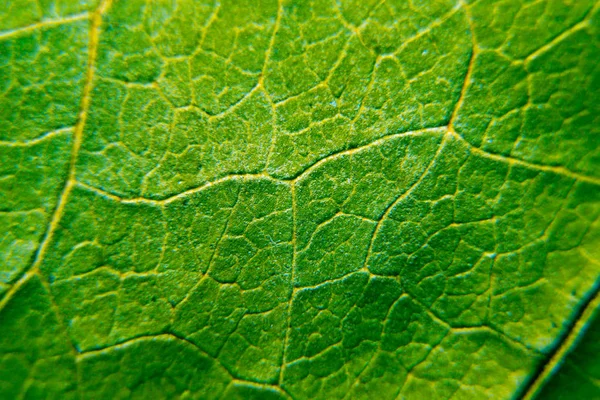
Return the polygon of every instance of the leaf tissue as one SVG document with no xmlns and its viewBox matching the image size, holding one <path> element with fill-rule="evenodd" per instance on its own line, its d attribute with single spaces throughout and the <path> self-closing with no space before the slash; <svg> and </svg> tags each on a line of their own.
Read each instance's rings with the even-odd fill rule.
<svg viewBox="0 0 600 400">
<path fill-rule="evenodd" d="M 3 0 L 0 17 L 0 399 L 161 399 L 600 399 L 600 2 L 589 0 Z"/>
</svg>

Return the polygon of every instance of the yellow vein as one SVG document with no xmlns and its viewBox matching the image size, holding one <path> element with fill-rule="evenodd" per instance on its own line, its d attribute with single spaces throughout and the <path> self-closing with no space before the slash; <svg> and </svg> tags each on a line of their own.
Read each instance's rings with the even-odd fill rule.
<svg viewBox="0 0 600 400">
<path fill-rule="evenodd" d="M 70 193 L 75 183 L 75 166 L 80 146 L 81 146 L 82 136 L 90 102 L 90 97 L 98 45 L 102 13 L 109 7 L 111 0 L 106 0 L 98 10 L 92 14 L 91 18 L 90 39 L 87 70 L 79 117 L 75 127 L 73 148 L 71 154 L 69 169 L 66 182 L 61 193 L 47 229 L 41 243 L 36 252 L 32 266 L 27 270 L 11 288 L 4 297 L 0 303 L 0 311 L 9 302 L 12 297 L 27 280 L 32 276 L 38 273 L 40 265 L 54 233 L 61 219 Z"/>
<path fill-rule="evenodd" d="M 286 332 L 284 342 L 281 365 L 279 373 L 278 384 L 281 386 L 283 382 L 283 371 L 285 366 L 286 356 L 286 351 L 288 347 L 291 328 L 291 318 L 293 301 L 296 291 L 294 285 L 295 285 L 295 281 L 297 238 L 297 207 L 295 181 L 291 185 L 292 215 L 292 259 L 291 272 L 290 285 L 292 289 L 290 295 L 288 306 L 288 310 Z"/>
<path fill-rule="evenodd" d="M 552 376 L 556 372 L 559 365 L 576 345 L 585 332 L 586 327 L 588 322 L 594 315 L 600 307 L 600 287 L 595 287 L 595 293 L 584 307 L 583 311 L 572 327 L 563 341 L 559 345 L 557 350 L 543 367 L 541 372 L 528 387 L 522 398 L 524 400 L 531 400 L 537 397 L 544 385 Z"/>
<path fill-rule="evenodd" d="M 472 48 L 465 77 L 458 100 L 455 106 L 450 119 L 449 127 L 453 127 L 454 122 L 460 109 L 461 108 L 465 98 L 466 92 L 471 81 L 474 67 L 474 62 L 479 49 L 475 40 L 475 33 L 473 24 L 468 7 L 468 6 L 461 1 L 460 3 L 465 11 L 466 18 L 468 22 L 470 35 L 472 44 Z"/>
<path fill-rule="evenodd" d="M 264 78 L 266 73 L 266 69 L 270 60 L 273 49 L 274 48 L 276 35 L 280 27 L 283 8 L 281 0 L 278 0 L 278 4 L 277 15 L 272 34 L 267 51 L 265 53 L 265 58 L 258 81 L 258 86 L 263 87 L 266 96 L 271 104 L 272 120 L 272 126 L 271 141 L 265 163 L 265 171 L 267 170 L 275 147 L 276 139 L 276 121 L 277 115 L 273 101 L 264 84 Z"/>
<path fill-rule="evenodd" d="M 262 389 L 273 390 L 279 393 L 283 397 L 287 399 L 292 399 L 292 396 L 283 388 L 277 385 L 273 385 L 265 383 L 261 383 L 252 381 L 247 381 L 236 378 L 231 381 L 231 383 L 237 383 Z"/>
<path fill-rule="evenodd" d="M 31 139 L 24 140 L 4 141 L 0 141 L 0 146 L 5 147 L 27 147 L 36 145 L 54 137 L 61 135 L 65 133 L 70 133 L 73 129 L 73 127 L 67 127 L 58 129 L 52 131 L 46 132 L 39 136 Z"/>
<path fill-rule="evenodd" d="M 393 200 L 384 211 L 378 221 L 372 234 L 362 270 L 370 273 L 368 266 L 369 257 L 371 257 L 375 240 L 384 222 L 396 205 L 409 196 L 422 182 L 428 174 L 433 166 L 434 167 L 439 156 L 442 152 L 446 145 L 447 136 L 444 136 L 435 154 L 417 181 L 413 184 L 408 189 Z"/>
<path fill-rule="evenodd" d="M 600 178 L 597 178 L 577 173 L 560 166 L 551 166 L 529 162 L 515 158 L 492 153 L 483 150 L 471 144 L 459 134 L 451 127 L 448 130 L 448 134 L 452 136 L 466 144 L 472 153 L 474 153 L 483 157 L 513 165 L 518 165 L 530 169 L 553 173 L 583 182 L 590 183 L 596 185 L 600 185 Z"/>
<path fill-rule="evenodd" d="M 526 63 L 534 59 L 538 56 L 550 49 L 564 40 L 569 36 L 584 28 L 589 26 L 590 15 L 594 13 L 595 9 L 600 6 L 600 2 L 597 5 L 591 8 L 586 13 L 583 17 L 583 19 L 563 31 L 553 38 L 547 43 L 537 49 L 527 56 L 526 56 L 524 60 Z"/>
<path fill-rule="evenodd" d="M 90 15 L 87 11 L 83 13 L 74 15 L 63 18 L 52 20 L 43 20 L 37 23 L 27 26 L 10 30 L 0 32 L 0 40 L 8 39 L 14 37 L 27 34 L 35 31 L 39 29 L 48 28 L 70 23 L 84 20 L 89 19 Z"/>
<path fill-rule="evenodd" d="M 125 204 L 148 204 L 152 205 L 163 206 L 190 195 L 201 192 L 215 186 L 226 182 L 233 181 L 266 180 L 283 184 L 287 184 L 286 182 L 273 178 L 266 174 L 261 173 L 259 174 L 235 174 L 223 176 L 215 180 L 206 182 L 201 185 L 163 199 L 154 199 L 142 197 L 129 198 L 123 197 L 101 189 L 80 181 L 76 181 L 75 185 L 79 187 L 95 193 L 103 197 Z"/>
<path fill-rule="evenodd" d="M 182 343 L 195 349 L 199 354 L 211 359 L 218 363 L 231 377 L 235 379 L 231 371 L 223 365 L 219 359 L 213 357 L 198 346 L 197 344 L 182 336 L 173 332 L 165 332 L 161 333 L 136 336 L 116 343 L 99 348 L 83 351 L 78 354 L 77 361 L 78 363 L 82 359 L 89 358 L 99 354 L 105 353 L 114 349 L 119 349 L 128 347 L 135 343 L 140 342 L 149 341 L 164 340 Z"/>
<path fill-rule="evenodd" d="M 407 48 L 410 44 L 416 41 L 429 33 L 434 29 L 439 27 L 443 24 L 449 20 L 463 7 L 462 2 L 460 2 L 449 11 L 440 17 L 431 22 L 427 27 L 423 28 L 416 32 L 416 34 L 406 39 L 398 49 L 394 51 L 391 55 L 397 55 Z"/>
<path fill-rule="evenodd" d="M 474 66 L 474 61 L 479 50 L 479 48 L 475 40 L 475 33 L 471 16 L 469 10 L 468 5 L 461 1 L 461 5 L 465 10 L 470 29 L 472 44 L 472 50 L 466 74 L 459 98 L 452 113 L 448 127 L 448 132 L 469 146 L 471 152 L 475 153 L 484 157 L 511 164 L 518 165 L 532 169 L 550 172 L 581 181 L 591 183 L 596 185 L 600 185 L 600 178 L 591 177 L 571 171 L 563 167 L 557 166 L 550 166 L 528 162 L 523 160 L 491 153 L 481 149 L 471 144 L 455 130 L 454 125 L 458 112 L 464 103 L 466 92 L 471 82 Z M 529 59 L 552 44 L 564 39 L 565 35 L 582 26 L 587 20 L 587 16 L 592 12 L 588 12 L 584 20 L 580 22 L 556 38 L 550 43 L 527 57 Z"/>
<path fill-rule="evenodd" d="M 206 182 L 198 186 L 168 197 L 161 199 L 153 199 L 141 197 L 131 198 L 122 197 L 116 194 L 108 192 L 83 182 L 74 182 L 77 186 L 94 192 L 99 195 L 127 204 L 146 203 L 146 204 L 165 205 L 192 194 L 200 192 L 214 186 L 225 182 L 237 180 L 262 179 L 285 184 L 301 180 L 306 175 L 320 166 L 332 160 L 360 152 L 371 147 L 383 144 L 387 141 L 403 137 L 420 136 L 430 134 L 443 136 L 441 130 L 448 128 L 445 126 L 441 126 L 413 131 L 404 132 L 385 136 L 361 146 L 335 152 L 315 162 L 306 168 L 297 175 L 289 179 L 280 178 L 264 173 L 233 174 L 223 176 L 215 180 Z"/>
<path fill-rule="evenodd" d="M 439 127 L 426 128 L 418 130 L 399 133 L 384 136 L 378 139 L 361 146 L 335 152 L 315 162 L 307 167 L 291 179 L 281 179 L 284 180 L 300 180 L 305 176 L 325 163 L 335 159 L 360 152 L 371 147 L 377 146 L 394 139 L 405 137 L 421 136 L 429 134 L 441 134 L 439 131 L 448 127 L 446 126 L 437 126 Z"/>
</svg>

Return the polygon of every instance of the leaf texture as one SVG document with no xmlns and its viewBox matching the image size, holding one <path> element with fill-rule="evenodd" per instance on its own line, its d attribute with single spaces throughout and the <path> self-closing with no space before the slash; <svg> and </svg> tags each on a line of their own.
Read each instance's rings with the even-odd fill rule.
<svg viewBox="0 0 600 400">
<path fill-rule="evenodd" d="M 597 315 L 600 268 L 600 4 L 595 0 L 251 1 L 247 0 L 95 1 L 9 0 L 0 13 L 0 344 L 0 398 L 8 398 L 445 399 L 600 398 Z"/>
</svg>

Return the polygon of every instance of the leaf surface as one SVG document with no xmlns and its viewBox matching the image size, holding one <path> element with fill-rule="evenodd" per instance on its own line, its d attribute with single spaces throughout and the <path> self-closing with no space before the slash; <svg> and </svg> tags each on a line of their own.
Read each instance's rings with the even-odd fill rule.
<svg viewBox="0 0 600 400">
<path fill-rule="evenodd" d="M 596 351 L 597 297 L 600 284 L 600 69 L 600 7 L 596 1 L 305 1 L 46 1 L 12 0 L 0 15 L 0 239 L 0 398 L 367 398 L 412 399 L 600 397 Z"/>
</svg>

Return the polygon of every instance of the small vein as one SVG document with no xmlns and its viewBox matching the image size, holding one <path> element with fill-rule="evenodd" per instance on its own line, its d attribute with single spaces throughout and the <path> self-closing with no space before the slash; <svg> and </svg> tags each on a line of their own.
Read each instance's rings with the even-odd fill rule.
<svg viewBox="0 0 600 400">
<path fill-rule="evenodd" d="M 205 275 L 209 275 L 209 274 L 213 265 L 213 260 L 216 255 L 220 245 L 224 238 L 227 234 L 229 226 L 237 205 L 241 196 L 242 189 L 238 188 L 237 195 L 233 205 L 231 206 L 231 210 L 228 215 L 222 231 L 219 236 L 216 242 L 215 241 L 215 246 L 214 250 L 211 254 L 207 263 L 207 269 Z"/>
<path fill-rule="evenodd" d="M 244 385 L 258 387 L 256 388 L 275 390 L 285 398 L 289 399 L 293 399 L 290 393 L 285 389 L 277 385 L 273 385 L 262 383 L 251 381 L 242 380 L 235 378 L 232 381 L 232 383 L 240 383 Z"/>
<path fill-rule="evenodd" d="M 366 44 L 360 32 L 360 29 L 362 25 L 358 27 L 354 26 L 350 21 L 349 22 L 343 14 L 341 5 L 339 0 L 336 0 L 334 4 L 334 10 L 337 15 L 339 20 L 347 31 L 355 35 L 364 48 L 368 50 L 372 55 L 375 52 L 368 46 Z M 370 10 L 364 20 L 363 24 L 368 21 L 372 12 L 382 4 L 386 0 L 381 0 Z"/>
<path fill-rule="evenodd" d="M 39 279 L 42 285 L 47 292 L 47 297 L 50 304 L 51 311 L 55 316 L 57 324 L 67 340 L 70 351 L 75 358 L 78 353 L 77 347 L 75 346 L 75 342 L 71 336 L 68 327 L 65 323 L 61 315 L 60 308 L 56 303 L 52 294 L 51 288 L 49 283 L 47 279 L 40 277 Z"/>
<path fill-rule="evenodd" d="M 297 206 L 295 181 L 291 185 L 292 215 L 292 259 L 290 283 L 292 290 L 288 304 L 287 323 L 281 365 L 279 373 L 278 384 L 281 386 L 283 382 L 283 374 L 286 358 L 286 351 L 288 347 L 291 328 L 291 319 L 293 300 L 296 292 L 295 290 L 295 276 L 297 252 Z"/>
<path fill-rule="evenodd" d="M 85 20 L 90 18 L 90 14 L 87 12 L 77 14 L 63 18 L 57 19 L 53 19 L 43 20 L 37 23 L 23 27 L 4 31 L 0 32 L 0 41 L 14 37 L 24 35 L 40 29 L 53 27 L 70 23 Z"/>
<path fill-rule="evenodd" d="M 196 107 L 200 110 L 206 115 L 209 120 L 213 120 L 221 118 L 233 112 L 244 104 L 244 102 L 252 96 L 261 89 L 260 83 L 258 83 L 252 87 L 249 92 L 245 94 L 239 99 L 233 103 L 228 106 L 227 108 L 220 112 L 212 114 L 209 112 L 199 107 Z"/>
<path fill-rule="evenodd" d="M 267 51 L 265 53 L 265 59 L 263 64 L 261 73 L 257 84 L 263 87 L 266 96 L 271 104 L 272 120 L 272 126 L 271 141 L 267 155 L 264 170 L 267 171 L 275 147 L 276 139 L 276 112 L 273 101 L 264 84 L 264 79 L 266 71 L 275 43 L 275 39 L 281 23 L 281 18 L 283 11 L 281 0 L 278 0 L 278 4 L 277 15 L 272 34 Z"/>
<path fill-rule="evenodd" d="M 468 6 L 461 1 L 460 4 L 464 8 L 466 17 L 468 22 L 470 35 L 472 44 L 471 52 L 466 73 L 458 100 L 454 108 L 450 118 L 449 127 L 453 127 L 455 121 L 459 111 L 464 101 L 467 90 L 471 81 L 474 67 L 474 61 L 478 52 L 478 47 L 475 41 L 475 32 L 472 19 L 470 13 Z"/>
<path fill-rule="evenodd" d="M 376 358 L 382 351 L 382 344 L 384 339 L 384 335 L 388 319 L 392 310 L 396 305 L 403 297 L 401 294 L 389 307 L 386 314 L 383 319 L 381 330 L 380 339 L 377 344 L 377 349 L 374 350 L 372 355 L 368 361 L 366 362 L 364 366 L 356 376 L 355 380 L 346 394 L 341 400 L 345 400 L 351 393 L 353 389 L 359 385 L 360 379 L 364 372 L 368 370 L 369 367 Z"/>
<path fill-rule="evenodd" d="M 472 44 L 472 50 L 466 75 L 463 84 L 459 98 L 452 113 L 448 127 L 448 132 L 466 144 L 472 152 L 484 157 L 511 164 L 514 164 L 541 171 L 550 172 L 581 181 L 591 183 L 595 185 L 600 185 L 600 178 L 592 177 L 577 173 L 560 166 L 548 166 L 488 152 L 473 145 L 455 130 L 454 125 L 456 118 L 461 107 L 464 102 L 466 93 L 471 81 L 474 68 L 474 61 L 479 50 L 479 48 L 475 40 L 473 22 L 470 14 L 468 5 L 461 1 L 461 3 L 465 10 L 471 34 Z M 592 11 L 588 11 L 584 19 L 553 39 L 553 41 L 539 49 L 527 57 L 526 61 L 530 59 L 555 43 L 563 39 L 570 33 L 587 23 L 588 18 Z"/>
<path fill-rule="evenodd" d="M 524 60 L 526 63 L 534 59 L 546 51 L 550 49 L 564 40 L 569 36 L 574 33 L 588 26 L 589 26 L 589 18 L 592 14 L 598 5 L 590 8 L 580 20 L 563 31 L 554 37 L 547 43 L 538 48 L 524 58 Z"/>
<path fill-rule="evenodd" d="M 384 222 L 398 203 L 410 195 L 421 183 L 435 164 L 435 163 L 445 146 L 447 140 L 447 136 L 444 136 L 435 154 L 417 181 L 412 185 L 407 190 L 396 197 L 384 211 L 379 219 L 371 237 L 362 270 L 369 272 L 368 267 L 368 261 L 372 254 L 374 242 Z"/>
<path fill-rule="evenodd" d="M 337 283 L 343 281 L 349 277 L 356 274 L 357 275 L 366 274 L 370 277 L 375 276 L 385 276 L 383 275 L 378 275 L 373 273 L 369 271 L 365 271 L 361 269 L 357 269 L 359 270 L 355 270 L 345 273 L 345 274 L 335 278 L 328 279 L 312 285 L 302 286 L 293 286 L 294 293 L 296 293 L 304 291 L 308 291 L 324 287 L 325 286 Z"/>
<path fill-rule="evenodd" d="M 534 163 L 511 157 L 501 155 L 488 152 L 471 144 L 459 134 L 451 127 L 449 127 L 448 134 L 461 141 L 468 147 L 471 152 L 483 157 L 513 165 L 518 165 L 530 169 L 553 173 L 583 182 L 585 182 L 600 186 L 600 178 L 592 177 L 577 173 L 560 166 L 551 166 Z"/>
<path fill-rule="evenodd" d="M 394 51 L 391 55 L 397 55 L 405 49 L 412 43 L 420 39 L 429 33 L 434 29 L 439 27 L 453 17 L 463 6 L 466 10 L 466 5 L 464 5 L 460 2 L 449 11 L 443 15 L 429 23 L 429 25 L 423 28 L 418 31 L 412 36 L 406 39 L 399 48 Z"/>
<path fill-rule="evenodd" d="M 37 137 L 31 139 L 25 140 L 4 141 L 0 141 L 0 147 L 28 147 L 36 145 L 43 142 L 47 140 L 66 133 L 70 133 L 75 127 L 65 127 L 47 132 Z"/>
<path fill-rule="evenodd" d="M 78 359 L 91 357 L 97 354 L 105 352 L 112 349 L 125 347 L 133 343 L 138 342 L 155 339 L 168 339 L 185 343 L 193 348 L 201 354 L 212 359 L 216 362 L 227 372 L 230 377 L 234 378 L 233 373 L 224 365 L 218 359 L 211 356 L 200 348 L 198 345 L 184 337 L 172 332 L 162 332 L 164 333 L 142 335 L 134 337 L 106 346 L 97 348 L 90 350 L 79 352 Z"/>
<path fill-rule="evenodd" d="M 264 85 L 264 79 L 266 71 L 267 66 L 269 62 L 274 48 L 276 36 L 281 24 L 281 20 L 283 12 L 283 6 L 281 0 L 278 0 L 278 4 L 276 20 L 274 24 L 273 31 L 269 43 L 267 50 L 265 52 L 265 57 L 261 72 L 259 79 L 259 85 Z"/>
<path fill-rule="evenodd" d="M 452 332 L 461 332 L 478 331 L 476 330 L 485 331 L 495 334 L 514 345 L 521 348 L 527 352 L 531 352 L 537 354 L 541 354 L 537 349 L 529 347 L 528 345 L 512 337 L 490 325 L 468 326 L 454 326 L 445 320 L 430 308 L 423 303 L 415 296 L 408 292 L 405 293 L 426 312 L 432 319 L 448 328 Z"/>
<path fill-rule="evenodd" d="M 125 204 L 147 204 L 161 206 L 167 205 L 175 201 L 190 195 L 201 192 L 219 184 L 231 181 L 264 180 L 283 183 L 281 180 L 272 177 L 266 174 L 234 174 L 224 176 L 212 181 L 206 182 L 201 185 L 163 199 L 154 199 L 143 197 L 137 197 L 131 198 L 123 197 L 108 191 L 101 189 L 80 181 L 76 181 L 76 185 L 82 188 L 112 200 Z"/>
<path fill-rule="evenodd" d="M 403 137 L 407 137 L 422 136 L 428 134 L 440 134 L 439 130 L 447 128 L 447 126 L 438 126 L 434 127 L 386 135 L 366 144 L 332 153 L 316 161 L 292 177 L 290 178 L 282 178 L 281 180 L 285 181 L 289 180 L 293 181 L 300 180 L 306 175 L 320 166 L 332 160 L 362 151 L 368 148 L 380 145 L 390 140 Z"/>
<path fill-rule="evenodd" d="M 439 126 L 430 128 L 387 135 L 361 146 L 356 147 L 335 152 L 318 160 L 291 178 L 278 178 L 266 173 L 260 173 L 234 174 L 226 175 L 212 181 L 206 182 L 198 186 L 168 197 L 161 199 L 154 199 L 143 197 L 139 197 L 129 198 L 101 189 L 80 181 L 74 182 L 77 186 L 94 192 L 100 195 L 125 204 L 138 204 L 142 203 L 160 205 L 165 205 L 192 194 L 197 193 L 224 182 L 235 180 L 262 179 L 282 183 L 293 183 L 300 180 L 306 175 L 323 164 L 335 159 L 348 155 L 353 154 L 374 146 L 380 145 L 390 140 L 403 137 L 420 136 L 429 134 L 444 135 L 439 130 L 447 128 L 447 126 Z"/>
<path fill-rule="evenodd" d="M 212 265 L 220 245 L 223 239 L 227 234 L 228 228 L 235 210 L 240 198 L 242 190 L 241 188 L 238 188 L 236 198 L 227 217 L 226 221 L 223 228 L 214 244 L 214 248 L 207 262 L 207 267 L 206 272 L 203 273 L 203 277 L 197 281 L 197 282 L 192 288 L 188 290 L 187 295 L 177 304 L 177 308 L 178 307 L 187 302 L 192 295 L 197 289 L 203 281 L 205 277 L 209 277 L 218 282 L 214 277 L 210 275 Z M 239 323 L 243 317 L 243 314 L 238 322 Z M 200 267 L 198 272 L 202 273 L 201 269 Z M 238 329 L 237 328 L 232 331 L 234 332 Z M 198 264 L 201 263 L 197 260 Z M 218 352 L 220 352 L 221 348 Z"/>
</svg>

